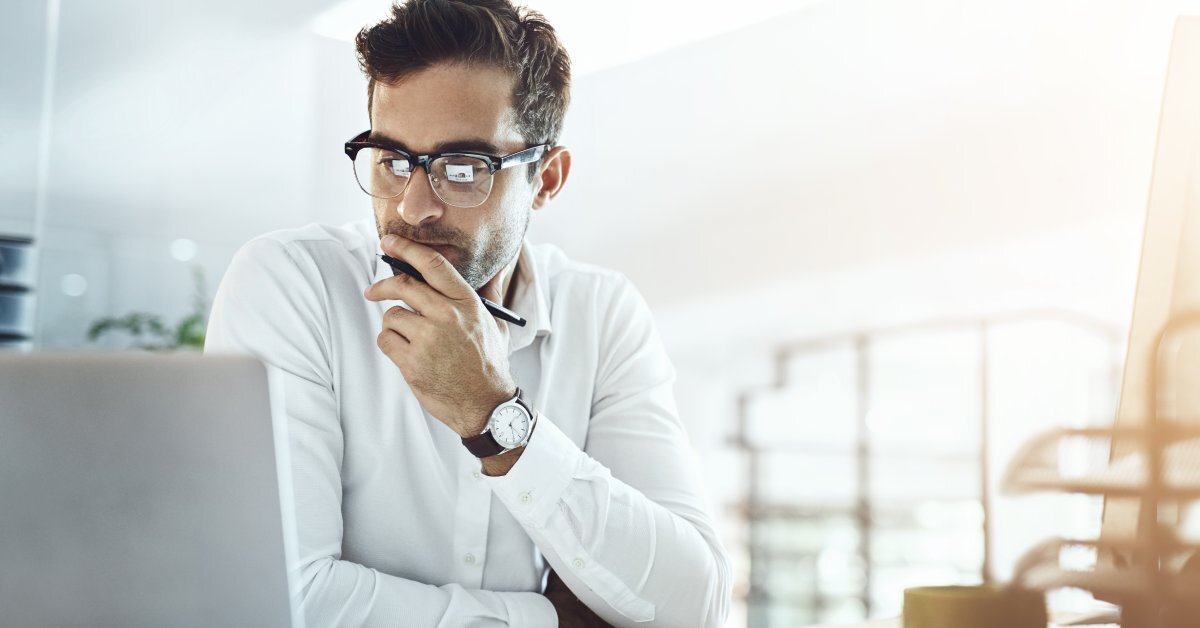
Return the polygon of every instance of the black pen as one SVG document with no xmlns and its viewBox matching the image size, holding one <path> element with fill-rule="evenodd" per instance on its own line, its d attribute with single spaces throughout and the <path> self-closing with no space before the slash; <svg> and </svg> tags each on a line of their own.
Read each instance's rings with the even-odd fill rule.
<svg viewBox="0 0 1200 628">
<path fill-rule="evenodd" d="M 480 296 L 482 302 L 486 309 L 496 317 L 524 328 L 527 323 L 526 319 L 500 305 Z M 404 273 L 424 283 L 425 281 L 424 277 L 412 266 L 406 262 L 386 255 L 380 255 L 381 260 L 390 265 L 395 271 Z"/>
</svg>

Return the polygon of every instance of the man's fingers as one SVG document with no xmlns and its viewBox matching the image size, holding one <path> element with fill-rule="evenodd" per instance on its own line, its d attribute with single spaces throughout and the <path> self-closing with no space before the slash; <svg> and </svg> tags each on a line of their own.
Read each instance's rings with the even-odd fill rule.
<svg viewBox="0 0 1200 628">
<path fill-rule="evenodd" d="M 400 350 L 410 344 L 409 340 L 397 332 L 391 329 L 384 328 L 377 337 L 377 345 L 380 350 L 390 357 L 394 352 Z"/>
<path fill-rule="evenodd" d="M 445 297 L 439 293 L 432 287 L 405 274 L 399 274 L 375 283 L 368 287 L 363 296 L 372 301 L 401 300 L 423 315 L 430 315 L 436 312 L 439 304 L 445 302 Z"/>
<path fill-rule="evenodd" d="M 385 312 L 383 323 L 383 330 L 397 333 L 407 341 L 411 341 L 416 336 L 420 334 L 426 322 L 423 317 L 401 306 L 393 306 Z"/>
<path fill-rule="evenodd" d="M 381 249 L 390 256 L 407 262 L 417 269 L 431 286 L 445 296 L 455 299 L 466 299 L 474 297 L 475 293 L 454 267 L 441 253 L 430 247 L 395 235 L 386 235 L 381 241 Z"/>
</svg>

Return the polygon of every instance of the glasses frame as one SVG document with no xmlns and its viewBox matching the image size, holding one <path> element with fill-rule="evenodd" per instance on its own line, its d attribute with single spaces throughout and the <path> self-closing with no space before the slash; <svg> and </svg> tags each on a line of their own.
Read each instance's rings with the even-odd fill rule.
<svg viewBox="0 0 1200 628">
<path fill-rule="evenodd" d="M 387 150 L 403 156 L 424 170 L 431 187 L 439 199 L 451 206 L 467 208 L 480 206 L 486 201 L 494 187 L 489 188 L 488 194 L 479 204 L 470 206 L 455 205 L 444 199 L 433 184 L 431 166 L 434 161 L 443 157 L 469 157 L 479 159 L 487 163 L 490 175 L 494 176 L 497 171 L 539 161 L 552 146 L 545 144 L 535 145 L 507 155 L 499 156 L 477 153 L 456 151 L 415 155 L 392 145 L 368 140 L 371 131 L 367 130 L 357 135 L 349 141 L 345 142 L 345 153 L 354 165 L 359 152 L 368 148 Z M 360 189 L 373 198 L 389 199 L 398 197 L 404 194 L 412 179 L 410 175 L 403 189 L 389 197 L 379 197 L 369 193 L 363 188 L 362 183 L 358 182 Z M 356 182 L 359 176 L 355 170 Z"/>
</svg>

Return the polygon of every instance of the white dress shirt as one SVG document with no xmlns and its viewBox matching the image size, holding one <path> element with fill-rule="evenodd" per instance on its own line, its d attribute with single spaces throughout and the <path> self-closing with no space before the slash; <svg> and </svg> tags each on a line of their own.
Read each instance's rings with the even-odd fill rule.
<svg viewBox="0 0 1200 628">
<path fill-rule="evenodd" d="M 337 227 L 317 225 L 271 233 L 249 242 L 236 254 L 217 292 L 208 329 L 206 352 L 246 352 L 261 358 L 283 383 L 293 471 L 303 608 L 310 628 L 330 626 L 558 626 L 554 608 L 540 592 L 548 565 L 596 613 L 611 624 L 691 628 L 722 625 L 728 611 L 731 577 L 727 557 L 715 533 L 694 460 L 673 400 L 674 373 L 643 298 L 622 274 L 569 260 L 558 247 L 522 243 L 510 308 L 528 320 L 527 327 L 510 326 L 510 372 L 538 414 L 537 426 L 525 451 L 507 476 L 488 477 L 454 432 L 422 409 L 395 365 L 375 346 L 385 310 L 399 302 L 370 302 L 362 294 L 369 285 L 393 274 L 378 258 L 379 238 L 371 219 Z"/>
</svg>

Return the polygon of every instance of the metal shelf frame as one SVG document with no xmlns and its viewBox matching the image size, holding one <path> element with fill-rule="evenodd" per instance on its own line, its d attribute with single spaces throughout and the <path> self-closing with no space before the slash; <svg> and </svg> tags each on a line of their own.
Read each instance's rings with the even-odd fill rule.
<svg viewBox="0 0 1200 628">
<path fill-rule="evenodd" d="M 859 598 L 866 618 L 872 615 L 873 556 L 871 536 L 876 526 L 874 513 L 880 506 L 872 499 L 871 468 L 878 456 L 872 450 L 867 422 L 871 399 L 870 362 L 872 345 L 880 340 L 932 332 L 970 331 L 977 334 L 979 345 L 979 448 L 974 458 L 979 468 L 978 498 L 983 515 L 980 533 L 984 556 L 978 572 L 984 583 L 994 581 L 990 525 L 992 506 L 990 496 L 991 473 L 988 455 L 991 361 L 988 345 L 989 333 L 1000 326 L 1022 323 L 1062 323 L 1091 334 L 1109 345 L 1114 391 L 1119 387 L 1120 361 L 1124 338 L 1122 332 L 1106 322 L 1068 310 L 1038 309 L 985 317 L 943 319 L 782 343 L 774 352 L 774 381 L 765 386 L 743 389 L 737 397 L 735 430 L 730 443 L 743 457 L 745 470 L 744 502 L 732 505 L 745 524 L 750 560 L 746 611 L 752 614 L 755 606 L 772 603 L 772 592 L 759 589 L 761 562 L 753 559 L 764 552 L 762 534 L 756 524 L 768 520 L 802 520 L 814 517 L 852 516 L 858 535 L 858 554 L 864 570 Z M 798 356 L 849 347 L 854 351 L 856 429 L 852 453 L 857 471 L 855 493 L 849 508 L 808 507 L 767 503 L 764 497 L 761 476 L 764 455 L 774 453 L 821 453 L 815 446 L 764 446 L 750 439 L 751 406 L 759 395 L 778 393 L 789 386 L 788 364 Z M 963 455 L 924 457 L 931 462 L 944 459 L 961 462 Z M 825 596 L 815 589 L 809 601 L 820 602 Z M 793 598 L 781 602 L 794 606 Z"/>
</svg>

